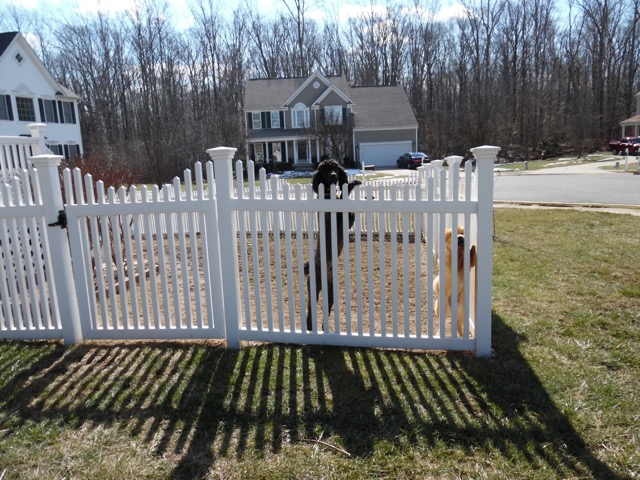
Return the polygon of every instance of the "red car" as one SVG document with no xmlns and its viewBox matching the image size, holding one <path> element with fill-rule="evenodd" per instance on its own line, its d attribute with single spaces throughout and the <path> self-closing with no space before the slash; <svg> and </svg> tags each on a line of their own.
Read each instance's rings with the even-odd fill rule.
<svg viewBox="0 0 640 480">
<path fill-rule="evenodd" d="M 399 157 L 396 163 L 397 168 L 412 168 L 414 169 L 421 166 L 425 163 L 429 163 L 430 159 L 428 155 L 420 152 L 407 152 Z"/>
<path fill-rule="evenodd" d="M 640 137 L 624 137 L 620 140 L 616 140 L 609 142 L 609 150 L 615 155 L 620 154 L 624 154 L 628 149 L 628 153 L 632 155 L 637 155 L 640 151 Z"/>
</svg>

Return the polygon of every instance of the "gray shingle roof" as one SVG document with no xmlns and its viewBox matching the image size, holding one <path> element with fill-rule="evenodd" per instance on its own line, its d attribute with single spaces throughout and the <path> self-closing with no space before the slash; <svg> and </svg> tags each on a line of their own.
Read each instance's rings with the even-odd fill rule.
<svg viewBox="0 0 640 480">
<path fill-rule="evenodd" d="M 248 80 L 245 86 L 245 103 L 244 108 L 247 110 L 267 110 L 280 108 L 284 103 L 306 80 L 306 78 L 287 78 L 283 79 L 256 79 Z"/>
<path fill-rule="evenodd" d="M 356 122 L 355 128 L 368 128 L 398 126 L 409 126 L 414 127 L 418 125 L 416 119 L 404 90 L 401 86 L 387 86 L 383 87 L 352 87 L 350 91 L 352 100 L 354 101 L 354 111 Z"/>
<path fill-rule="evenodd" d="M 402 87 L 398 86 L 376 87 L 350 87 L 344 76 L 325 77 L 354 102 L 354 110 L 356 122 L 356 128 L 397 127 L 407 126 L 416 127 L 417 123 L 407 97 Z M 244 107 L 246 111 L 269 110 L 280 108 L 299 87 L 306 81 L 308 77 L 298 77 L 296 78 L 272 79 L 256 79 L 247 81 L 245 88 L 245 103 Z"/>
<path fill-rule="evenodd" d="M 3 32 L 5 33 L 0 33 L 0 58 L 4 53 L 5 51 L 18 33 L 19 32 Z"/>
<path fill-rule="evenodd" d="M 630 125 L 640 124 L 640 115 L 636 115 L 620 122 L 621 124 Z"/>
</svg>

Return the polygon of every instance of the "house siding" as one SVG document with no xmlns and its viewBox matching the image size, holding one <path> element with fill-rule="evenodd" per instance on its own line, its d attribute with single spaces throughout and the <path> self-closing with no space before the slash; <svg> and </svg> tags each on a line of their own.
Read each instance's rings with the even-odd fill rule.
<svg viewBox="0 0 640 480">
<path fill-rule="evenodd" d="M 328 96 L 318 103 L 322 107 L 334 105 L 346 105 L 345 101 L 340 95 L 335 92 L 332 92 L 327 95 Z"/>
<path fill-rule="evenodd" d="M 292 109 L 297 103 L 302 103 L 308 107 L 310 107 L 317 99 L 320 96 L 328 89 L 327 85 L 323 81 L 317 80 L 320 85 L 317 89 L 313 87 L 314 81 L 313 81 L 308 85 L 297 95 L 296 95 L 288 105 Z"/>
<path fill-rule="evenodd" d="M 32 99 L 35 117 L 35 122 L 47 123 L 46 132 L 47 145 L 57 145 L 63 150 L 70 145 L 77 146 L 79 151 L 83 153 L 83 148 L 78 113 L 78 96 L 68 96 L 69 92 L 58 84 L 45 69 L 35 53 L 21 35 L 17 32 L 0 55 L 0 94 L 7 103 L 10 114 L 9 120 L 0 120 L 0 135 L 9 136 L 30 135 L 28 126 L 33 121 L 22 121 L 18 120 L 16 97 L 22 97 Z M 44 113 L 44 100 L 50 100 L 54 102 L 53 121 L 47 122 Z M 63 103 L 71 103 L 70 118 L 65 119 Z M 15 56 L 18 52 L 23 59 L 21 63 L 17 62 Z M 0 35 L 7 39 L 9 34 L 5 33 Z"/>
<path fill-rule="evenodd" d="M 417 132 L 416 128 L 406 128 L 408 129 L 386 130 L 378 130 L 356 131 L 354 133 L 354 138 L 356 143 L 370 143 L 384 141 L 388 142 L 399 141 L 407 141 L 405 140 L 415 141 Z"/>
</svg>

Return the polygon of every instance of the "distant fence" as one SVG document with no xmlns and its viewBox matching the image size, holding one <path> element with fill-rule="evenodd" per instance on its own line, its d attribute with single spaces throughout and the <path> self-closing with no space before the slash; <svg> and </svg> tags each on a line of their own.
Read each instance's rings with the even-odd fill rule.
<svg viewBox="0 0 640 480">
<path fill-rule="evenodd" d="M 31 124 L 28 126 L 31 133 L 31 137 L 19 136 L 0 136 L 0 181 L 4 183 L 8 183 L 12 176 L 19 176 L 20 170 L 27 169 L 29 165 L 28 159 L 33 156 L 47 153 L 51 153 L 45 145 L 43 132 L 45 128 L 45 124 Z"/>
<path fill-rule="evenodd" d="M 470 161 L 460 170 L 461 157 L 448 157 L 448 168 L 436 161 L 402 184 L 366 182 L 355 189 L 349 200 L 315 198 L 309 185 L 291 185 L 262 171 L 257 179 L 250 167 L 247 187 L 235 188 L 232 160 L 235 149 L 221 147 L 209 150 L 213 162 L 185 171 L 184 181 L 158 188 L 106 189 L 78 170 L 64 170 L 65 197 L 63 204 L 57 167 L 61 157 L 50 155 L 33 156 L 36 171 L 23 172 L 0 189 L 0 222 L 11 227 L 0 237 L 5 278 L 0 284 L 0 338 L 62 338 L 71 343 L 87 339 L 225 338 L 229 347 L 238 348 L 243 340 L 404 348 L 474 350 L 479 355 L 489 355 L 491 338 L 491 303 L 493 164 L 498 147 L 473 148 L 478 167 L 474 173 Z M 466 241 L 462 256 L 463 276 L 452 275 L 455 291 L 460 284 L 466 292 L 459 304 L 454 294 L 450 319 L 443 308 L 435 318 L 433 279 L 439 276 L 445 284 L 444 230 L 464 226 Z M 355 213 L 354 229 L 332 230 L 344 239 L 344 252 L 320 264 L 322 292 L 316 299 L 316 265 L 311 260 L 307 277 L 304 264 L 314 258 L 316 247 L 324 248 L 325 217 L 334 227 L 338 213 Z M 472 268 L 469 250 L 473 243 L 478 251 L 477 267 Z M 307 332 L 306 317 L 310 296 L 312 329 Z M 326 295 L 331 291 L 336 302 L 330 312 Z M 462 336 L 457 330 L 458 308 L 462 311 Z M 325 264 L 333 264 L 333 276 L 327 275 Z M 445 302 L 443 287 L 438 300 Z"/>
</svg>

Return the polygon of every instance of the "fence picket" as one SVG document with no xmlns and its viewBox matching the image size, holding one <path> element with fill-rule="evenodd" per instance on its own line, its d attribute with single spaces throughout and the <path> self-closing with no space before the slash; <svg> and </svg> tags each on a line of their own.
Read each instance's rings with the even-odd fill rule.
<svg viewBox="0 0 640 480">
<path fill-rule="evenodd" d="M 295 296 L 294 293 L 294 286 L 295 278 L 293 269 L 294 259 L 292 249 L 292 244 L 293 242 L 291 234 L 293 230 L 292 223 L 292 213 L 288 212 L 283 212 L 284 218 L 284 229 L 286 276 L 287 280 L 288 306 L 289 318 L 288 327 L 288 331 L 291 332 L 295 331 L 296 325 L 294 303 Z M 291 193 L 288 182 L 283 185 L 283 198 L 290 198 Z M 302 312 L 305 312 L 304 304 L 300 303 Z"/>
<path fill-rule="evenodd" d="M 172 215 L 169 213 L 155 213 L 153 216 L 156 228 L 156 237 L 160 280 L 160 285 L 162 305 L 162 317 L 156 317 L 164 319 L 164 329 L 169 330 L 173 329 L 170 310 L 171 306 L 169 292 L 169 286 L 167 276 L 167 264 L 165 252 L 165 245 L 168 245 L 169 234 L 161 233 L 167 231 L 166 226 L 167 222 L 166 217 Z M 168 201 L 168 186 L 164 186 L 162 191 L 157 185 L 152 188 L 153 203 L 158 204 Z M 158 230 L 161 225 L 162 230 Z"/>
<path fill-rule="evenodd" d="M 18 303 L 19 296 L 16 284 L 13 280 L 17 274 L 15 267 L 16 263 L 15 256 L 15 247 L 12 247 L 9 238 L 9 233 L 13 231 L 12 226 L 13 219 L 9 218 L 3 222 L 3 227 L 1 231 L 2 241 L 2 245 L 5 246 L 2 258 L 4 262 L 3 269 L 6 276 L 10 281 L 8 282 L 9 292 L 4 288 L 4 282 L 0 282 L 3 288 L 3 305 L 8 304 L 6 313 L 8 322 L 8 330 L 24 330 L 25 328 L 22 322 L 22 318 L 20 314 Z M 5 199 L 5 205 L 11 206 L 12 202 L 8 201 L 10 193 L 8 184 L 2 184 L 2 195 Z"/>
</svg>

